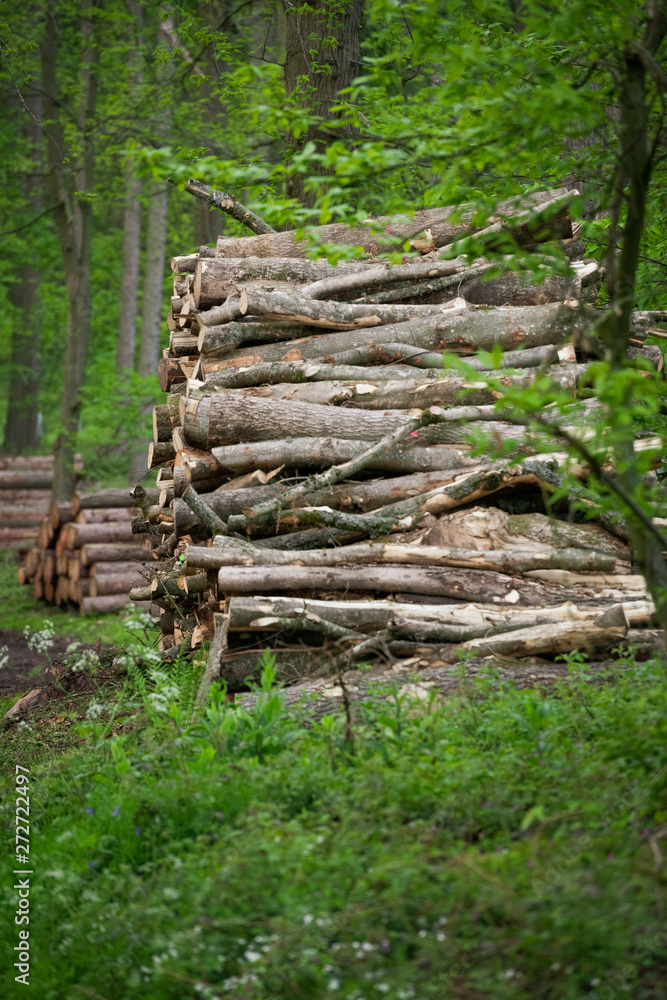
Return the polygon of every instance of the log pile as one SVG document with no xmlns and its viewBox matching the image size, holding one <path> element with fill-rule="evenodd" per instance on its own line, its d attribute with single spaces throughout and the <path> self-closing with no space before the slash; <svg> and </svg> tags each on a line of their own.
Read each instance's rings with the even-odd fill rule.
<svg viewBox="0 0 667 1000">
<path fill-rule="evenodd" d="M 40 456 L 0 456 L 0 549 L 17 548 L 26 548 L 32 545 L 39 535 L 42 521 L 49 513 L 54 470 L 54 459 L 52 455 Z M 81 457 L 77 455 L 75 469 L 79 474 L 82 470 Z"/>
<path fill-rule="evenodd" d="M 32 585 L 36 598 L 60 605 L 71 603 L 78 606 L 83 614 L 118 611 L 128 606 L 128 590 L 149 577 L 148 564 L 153 557 L 142 541 L 133 535 L 131 518 L 140 514 L 135 501 L 127 490 L 105 490 L 97 493 L 76 493 L 71 501 L 52 504 L 46 517 L 42 520 L 36 545 L 28 554 L 18 573 L 19 584 Z"/>
<path fill-rule="evenodd" d="M 155 558 L 151 582 L 133 587 L 132 600 L 151 600 L 161 608 L 161 648 L 168 657 L 210 641 L 208 680 L 222 674 L 232 691 L 243 691 L 264 646 L 274 649 L 283 681 L 368 660 L 452 663 L 460 648 L 475 656 L 550 657 L 577 648 L 605 652 L 650 621 L 652 609 L 618 524 L 580 525 L 545 517 L 541 496 L 560 484 L 564 455 L 542 454 L 536 437 L 517 460 L 494 462 L 472 453 L 470 427 L 502 440 L 526 444 L 524 428 L 504 420 L 494 407 L 504 386 L 524 386 L 545 373 L 572 398 L 570 424 L 583 434 L 598 405 L 584 386 L 587 364 L 601 349 L 589 332 L 599 280 L 597 265 L 577 259 L 583 248 L 569 214 L 572 191 L 537 194 L 519 206 L 502 206 L 497 218 L 475 236 L 478 255 L 473 264 L 456 251 L 469 252 L 474 216 L 452 221 L 452 209 L 432 209 L 413 218 L 381 219 L 355 229 L 336 224 L 316 231 L 318 243 L 362 246 L 365 257 L 335 265 L 306 258 L 312 244 L 289 232 L 218 241 L 215 257 L 210 248 L 173 260 L 174 290 L 168 322 L 171 340 L 157 371 L 166 401 L 155 408 L 149 468 L 158 467 L 158 503 L 143 502 L 134 529 L 144 534 Z M 483 280 L 492 266 L 483 255 L 509 233 L 519 245 L 562 242 L 571 261 L 570 273 L 536 285 L 512 258 L 498 276 Z M 491 365 L 483 354 L 499 346 L 504 350 L 499 392 L 443 366 L 443 351 L 457 353 L 480 371 Z M 660 371 L 663 353 L 643 340 L 666 313 L 636 313 L 633 354 L 641 354 Z M 391 266 L 376 255 L 408 242 L 420 255 Z M 526 513 L 507 513 L 513 497 Z"/>
</svg>

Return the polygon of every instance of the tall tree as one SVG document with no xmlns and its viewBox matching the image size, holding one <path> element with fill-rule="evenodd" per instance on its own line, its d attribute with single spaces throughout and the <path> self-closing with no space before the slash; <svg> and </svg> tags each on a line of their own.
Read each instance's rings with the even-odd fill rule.
<svg viewBox="0 0 667 1000">
<path fill-rule="evenodd" d="M 293 154 L 312 141 L 320 150 L 332 137 L 332 129 L 323 129 L 323 123 L 331 122 L 333 108 L 341 90 L 349 87 L 362 68 L 361 31 L 364 2 L 360 0 L 317 0 L 312 4 L 299 4 L 297 0 L 283 0 L 286 27 L 285 38 L 285 86 L 288 97 L 308 113 L 310 123 L 304 133 L 289 142 Z M 296 173 L 288 178 L 286 196 L 298 199 L 307 207 L 312 207 L 316 198 L 315 192 L 306 190 L 304 174 Z M 350 131 L 346 125 L 341 132 Z"/>
<path fill-rule="evenodd" d="M 129 160 L 125 168 L 125 199 L 123 229 L 123 274 L 121 290 L 117 358 L 117 371 L 132 370 L 134 366 L 138 304 L 141 238 L 141 178 L 137 176 L 134 164 Z M 131 17 L 130 30 L 131 39 L 128 54 L 128 61 L 133 71 L 129 87 L 136 94 L 142 81 L 141 52 L 141 31 L 143 23 L 143 10 L 137 0 L 130 0 L 129 9 Z"/>
<path fill-rule="evenodd" d="M 18 455 L 37 448 L 39 441 L 38 425 L 41 322 L 41 309 L 40 296 L 41 272 L 34 262 L 35 257 L 28 254 L 16 269 L 10 295 L 13 308 L 9 394 L 3 446 L 6 453 Z M 38 80 L 33 80 L 22 95 L 24 133 L 27 147 L 24 193 L 26 210 L 36 219 L 43 209 L 43 147 L 41 126 L 42 112 L 42 100 Z"/>
<path fill-rule="evenodd" d="M 99 49 L 96 34 L 102 0 L 93 0 L 80 21 L 81 78 L 79 104 L 68 117 L 75 120 L 80 150 L 72 150 L 66 139 L 61 116 L 61 96 L 58 78 L 58 49 L 60 28 L 57 3 L 51 2 L 47 7 L 44 39 L 41 46 L 44 113 L 44 127 L 47 138 L 48 164 L 51 189 L 55 205 L 54 212 L 62 258 L 69 305 L 64 377 L 61 400 L 59 433 L 56 441 L 53 494 L 54 500 L 68 499 L 73 494 L 75 448 L 81 409 L 81 390 L 84 382 L 92 309 L 91 270 L 92 200 L 95 160 L 93 118 L 96 104 Z"/>
</svg>

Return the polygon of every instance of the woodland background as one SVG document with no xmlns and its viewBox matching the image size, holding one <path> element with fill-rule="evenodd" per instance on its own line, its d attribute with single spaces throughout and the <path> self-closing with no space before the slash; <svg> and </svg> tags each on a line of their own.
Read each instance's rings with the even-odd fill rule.
<svg viewBox="0 0 667 1000">
<path fill-rule="evenodd" d="M 606 251 L 617 149 L 619 68 L 626 48 L 641 31 L 646 12 L 639 3 L 551 3 L 358 0 L 308 4 L 246 0 L 169 4 L 130 0 L 5 4 L 0 26 L 3 157 L 0 162 L 0 225 L 5 263 L 0 276 L 0 422 L 5 453 L 49 452 L 68 422 L 90 480 L 121 484 L 144 474 L 142 444 L 150 437 L 148 412 L 156 397 L 155 368 L 170 291 L 169 256 L 214 243 L 217 234 L 248 235 L 241 225 L 177 188 L 188 177 L 200 178 L 251 206 L 276 229 L 469 201 L 488 213 L 496 200 L 518 192 L 568 183 L 581 189 L 588 255 L 602 257 Z M 649 121 L 657 140 L 635 298 L 638 308 L 663 307 L 667 291 L 667 181 L 665 174 L 664 87 L 650 72 Z M 71 297 L 85 308 L 88 295 L 93 309 L 82 322 L 71 381 L 66 381 L 66 348 Z M 70 410 L 61 409 L 64 384 Z"/>
</svg>

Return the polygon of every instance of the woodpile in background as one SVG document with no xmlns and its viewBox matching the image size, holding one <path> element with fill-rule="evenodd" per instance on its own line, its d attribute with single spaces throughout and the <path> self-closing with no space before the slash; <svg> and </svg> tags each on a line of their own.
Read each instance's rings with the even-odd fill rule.
<svg viewBox="0 0 667 1000">
<path fill-rule="evenodd" d="M 42 522 L 49 512 L 53 480 L 54 460 L 52 455 L 42 456 L 0 456 L 0 548 L 27 548 L 38 538 Z M 75 468 L 78 473 L 82 470 L 81 458 L 77 455 Z"/>
<path fill-rule="evenodd" d="M 105 490 L 97 493 L 76 494 L 70 503 L 54 503 L 40 525 L 37 544 L 28 554 L 18 574 L 19 583 L 32 585 L 36 598 L 62 605 L 68 602 L 78 605 L 82 613 L 118 611 L 128 606 L 128 590 L 149 578 L 148 563 L 153 557 L 140 538 L 133 536 L 132 517 L 139 513 L 134 500 L 126 490 Z"/>
<path fill-rule="evenodd" d="M 132 589 L 131 598 L 160 606 L 161 648 L 167 657 L 211 641 L 206 681 L 221 674 L 232 691 L 243 691 L 265 646 L 277 655 L 281 680 L 293 683 L 318 671 L 329 674 L 363 659 L 436 666 L 454 662 L 461 647 L 474 656 L 549 657 L 578 648 L 603 653 L 623 642 L 656 643 L 643 578 L 634 571 L 621 524 L 576 524 L 545 517 L 542 495 L 560 484 L 564 455 L 541 454 L 537 438 L 510 464 L 471 454 L 470 427 L 486 431 L 495 441 L 524 439 L 526 433 L 493 410 L 499 394 L 453 370 L 443 371 L 442 351 L 460 354 L 478 370 L 486 368 L 476 351 L 503 347 L 501 385 L 525 385 L 545 370 L 573 398 L 567 425 L 580 429 L 597 416 L 597 402 L 580 389 L 600 346 L 588 332 L 600 279 L 597 264 L 577 259 L 584 250 L 567 210 L 576 191 L 537 194 L 519 206 L 506 206 L 476 238 L 484 250 L 507 231 L 527 245 L 563 240 L 571 273 L 536 284 L 510 260 L 501 276 L 482 280 L 491 265 L 482 257 L 441 260 L 443 246 L 456 253 L 458 241 L 474 232 L 471 215 L 454 224 L 450 208 L 350 228 L 338 224 L 315 231 L 319 243 L 362 245 L 366 258 L 336 264 L 305 258 L 311 245 L 289 232 L 218 241 L 217 249 L 173 259 L 174 290 L 169 317 L 170 344 L 159 364 L 158 378 L 167 400 L 155 408 L 149 468 L 158 467 L 159 502 L 139 498 L 143 514 L 133 522 L 154 552 L 151 580 Z M 642 354 L 661 372 L 662 351 L 643 342 L 667 313 L 641 313 L 633 316 L 634 355 Z M 373 257 L 407 241 L 422 255 L 392 266 Z"/>
</svg>

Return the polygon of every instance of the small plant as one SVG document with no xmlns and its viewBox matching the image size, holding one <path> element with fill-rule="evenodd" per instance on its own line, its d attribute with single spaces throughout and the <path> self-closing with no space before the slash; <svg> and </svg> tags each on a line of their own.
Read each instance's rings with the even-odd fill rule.
<svg viewBox="0 0 667 1000">
<path fill-rule="evenodd" d="M 51 660 L 49 652 L 53 647 L 56 632 L 53 621 L 46 619 L 43 623 L 41 629 L 34 630 L 27 626 L 23 629 L 23 635 L 26 637 L 29 649 L 38 653 L 46 656 L 51 665 Z"/>
</svg>

